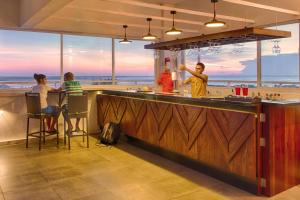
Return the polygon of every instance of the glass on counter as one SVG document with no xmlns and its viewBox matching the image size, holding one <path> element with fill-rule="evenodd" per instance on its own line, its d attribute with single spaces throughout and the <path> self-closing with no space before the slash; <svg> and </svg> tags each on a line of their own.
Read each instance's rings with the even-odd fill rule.
<svg viewBox="0 0 300 200">
<path fill-rule="evenodd" d="M 249 90 L 247 85 L 243 85 L 242 90 L 244 98 L 245 97 L 249 96 L 248 95 L 248 92 Z"/>
<path fill-rule="evenodd" d="M 184 89 L 183 92 L 183 96 L 186 97 L 191 97 L 191 94 L 189 94 L 189 90 L 188 89 Z"/>
<path fill-rule="evenodd" d="M 235 86 L 235 94 L 236 96 L 240 96 L 241 94 L 241 87 L 239 86 Z"/>
</svg>

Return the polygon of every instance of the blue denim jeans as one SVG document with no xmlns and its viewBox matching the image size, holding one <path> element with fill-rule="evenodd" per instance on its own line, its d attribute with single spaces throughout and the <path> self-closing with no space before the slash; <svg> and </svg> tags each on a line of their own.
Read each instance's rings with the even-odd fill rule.
<svg viewBox="0 0 300 200">
<path fill-rule="evenodd" d="M 59 116 L 61 111 L 60 107 L 56 106 L 47 106 L 47 107 L 42 109 L 42 112 L 46 114 L 47 115 L 49 115 L 57 117 Z"/>
</svg>

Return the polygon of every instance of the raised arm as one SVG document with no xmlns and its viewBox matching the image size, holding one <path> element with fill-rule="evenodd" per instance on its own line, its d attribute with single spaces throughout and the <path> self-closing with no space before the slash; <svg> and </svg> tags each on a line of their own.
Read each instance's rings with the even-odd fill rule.
<svg viewBox="0 0 300 200">
<path fill-rule="evenodd" d="M 48 92 L 58 92 L 59 90 L 55 88 L 51 87 L 47 85 L 46 84 L 46 88 Z"/>
<path fill-rule="evenodd" d="M 188 69 L 186 66 L 182 65 L 180 66 L 180 70 L 184 70 L 188 72 L 194 76 L 195 76 L 202 79 L 203 81 L 207 82 L 208 80 L 208 79 L 207 75 L 202 74 L 192 70 Z"/>
<path fill-rule="evenodd" d="M 208 79 L 207 75 L 206 75 L 199 73 L 198 73 L 187 68 L 186 67 L 186 71 L 187 71 L 194 76 L 195 76 L 202 79 L 203 81 L 207 82 L 208 80 Z"/>
</svg>

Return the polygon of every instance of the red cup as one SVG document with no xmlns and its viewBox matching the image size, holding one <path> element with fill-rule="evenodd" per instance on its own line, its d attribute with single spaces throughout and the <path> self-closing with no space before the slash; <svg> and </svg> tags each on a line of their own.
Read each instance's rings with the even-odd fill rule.
<svg viewBox="0 0 300 200">
<path fill-rule="evenodd" d="M 235 95 L 240 95 L 241 92 L 241 88 L 239 87 L 235 87 Z"/>
<path fill-rule="evenodd" d="M 248 87 L 244 87 L 242 88 L 243 92 L 243 96 L 248 96 Z"/>
</svg>

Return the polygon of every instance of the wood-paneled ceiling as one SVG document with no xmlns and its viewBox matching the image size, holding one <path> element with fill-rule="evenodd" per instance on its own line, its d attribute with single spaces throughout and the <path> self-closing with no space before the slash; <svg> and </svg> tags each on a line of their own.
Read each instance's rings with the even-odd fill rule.
<svg viewBox="0 0 300 200">
<path fill-rule="evenodd" d="M 238 29 L 245 27 L 256 27 L 285 22 L 293 20 L 299 20 L 300 16 L 300 0 L 274 0 L 270 1 L 260 0 L 220 0 L 217 6 L 217 18 L 227 23 L 226 28 L 209 29 L 202 24 L 211 20 L 212 16 L 213 8 L 210 0 L 33 0 L 36 1 L 42 1 L 41 8 L 36 10 L 32 16 L 25 20 L 21 20 L 20 27 L 32 29 L 37 29 L 72 32 L 98 35 L 119 37 L 123 35 L 122 24 L 128 24 L 128 37 L 135 39 L 140 39 L 147 31 L 146 17 L 152 17 L 152 33 L 164 40 L 172 40 L 178 38 L 182 38 L 223 31 Z M 183 34 L 179 36 L 167 36 L 163 33 L 170 28 L 172 21 L 172 17 L 169 12 L 173 9 L 177 11 L 175 27 L 183 30 Z M 21 8 L 30 9 L 29 0 L 21 0 Z"/>
</svg>

